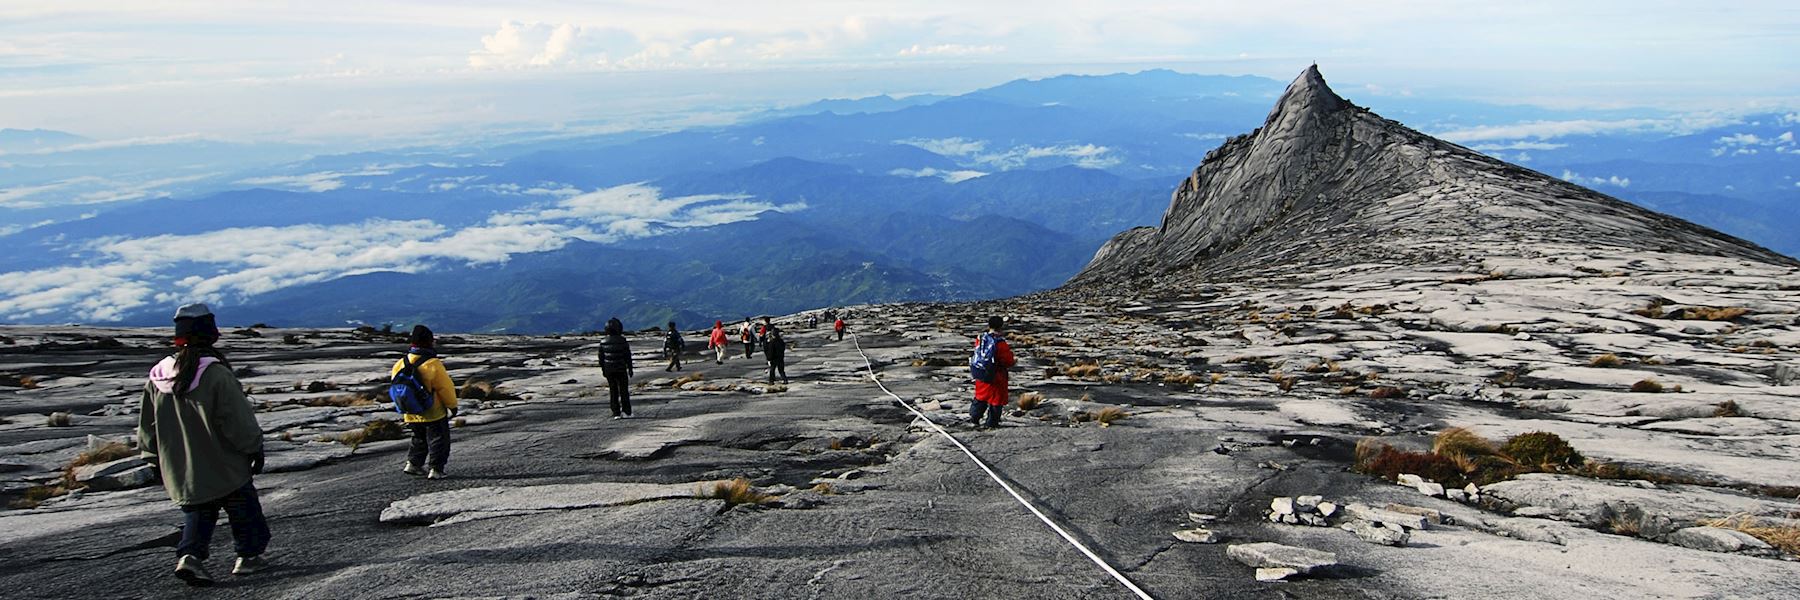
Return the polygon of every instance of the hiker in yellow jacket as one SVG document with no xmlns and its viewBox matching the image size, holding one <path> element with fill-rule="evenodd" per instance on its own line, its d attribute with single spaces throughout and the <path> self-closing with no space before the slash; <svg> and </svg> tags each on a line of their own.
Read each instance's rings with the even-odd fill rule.
<svg viewBox="0 0 1800 600">
<path fill-rule="evenodd" d="M 455 387 L 442 361 L 437 357 L 433 333 L 425 325 L 415 325 L 409 338 L 411 345 L 408 354 L 393 366 L 390 377 L 397 375 L 411 363 L 415 365 L 418 379 L 431 394 L 434 402 L 432 407 L 421 414 L 404 414 L 403 419 L 412 432 L 412 441 L 403 471 L 411 476 L 425 474 L 428 479 L 443 479 L 451 444 L 450 431 L 451 420 L 456 416 L 458 404 Z M 428 465 L 429 471 L 421 470 Z"/>
</svg>

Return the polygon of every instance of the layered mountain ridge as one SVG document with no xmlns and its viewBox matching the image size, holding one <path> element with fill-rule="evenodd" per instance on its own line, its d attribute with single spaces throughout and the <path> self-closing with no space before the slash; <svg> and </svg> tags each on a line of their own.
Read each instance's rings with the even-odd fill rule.
<svg viewBox="0 0 1800 600">
<path fill-rule="evenodd" d="M 1345 265 L 1371 261 L 1434 264 L 1478 262 L 1484 256 L 1467 251 L 1472 239 L 1506 242 L 1511 246 L 1566 243 L 1735 257 L 1792 266 L 1796 261 L 1748 242 L 1433 138 L 1350 103 L 1331 90 L 1315 64 L 1295 78 L 1258 130 L 1232 138 L 1206 156 L 1200 166 L 1176 188 L 1160 227 L 1141 227 L 1114 236 L 1072 282 L 1078 285 L 1184 273 L 1225 278 L 1247 266 L 1306 256 L 1306 263 Z"/>
</svg>

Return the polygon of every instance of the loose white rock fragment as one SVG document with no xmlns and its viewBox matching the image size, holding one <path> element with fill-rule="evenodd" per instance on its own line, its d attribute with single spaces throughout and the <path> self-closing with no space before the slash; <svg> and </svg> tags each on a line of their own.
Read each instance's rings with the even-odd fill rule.
<svg viewBox="0 0 1800 600">
<path fill-rule="evenodd" d="M 1301 574 L 1299 570 L 1291 568 L 1257 568 L 1255 571 L 1255 577 L 1258 582 L 1268 582 L 1281 581 L 1294 576 Z"/>
<path fill-rule="evenodd" d="M 1422 477 L 1414 474 L 1407 474 L 1403 473 L 1398 475 L 1396 479 L 1397 483 L 1400 485 L 1411 487 L 1415 487 L 1424 481 Z"/>
<path fill-rule="evenodd" d="M 1317 504 L 1316 508 L 1321 517 L 1330 518 L 1336 515 L 1339 509 L 1337 504 L 1330 502 L 1321 502 Z"/>
<path fill-rule="evenodd" d="M 1364 541 L 1375 544 L 1400 547 L 1406 545 L 1411 535 L 1403 529 L 1383 526 L 1364 520 L 1356 520 L 1346 524 L 1341 527 Z"/>
<path fill-rule="evenodd" d="M 1203 528 L 1174 531 L 1172 535 L 1178 540 L 1189 543 L 1210 544 L 1218 543 L 1221 538 L 1217 533 L 1211 530 Z"/>
<path fill-rule="evenodd" d="M 1320 495 L 1303 495 L 1295 498 L 1294 501 L 1295 506 L 1300 509 L 1309 510 L 1316 508 L 1323 499 Z"/>
<path fill-rule="evenodd" d="M 1408 529 L 1427 529 L 1427 521 L 1425 517 L 1417 515 L 1412 515 L 1385 510 L 1377 509 L 1358 503 L 1353 503 L 1344 507 L 1345 512 L 1352 517 Z"/>
<path fill-rule="evenodd" d="M 1227 548 L 1227 557 L 1247 566 L 1259 569 L 1259 578 L 1262 569 L 1274 569 L 1268 575 L 1280 575 L 1276 580 L 1309 573 L 1338 564 L 1336 554 L 1268 542 L 1233 545 Z M 1282 573 L 1278 571 L 1293 571 L 1290 573 Z"/>
<path fill-rule="evenodd" d="M 1290 515 L 1295 513 L 1295 503 L 1294 498 L 1288 497 L 1276 497 L 1271 502 L 1271 510 L 1274 514 L 1283 515 Z"/>
<path fill-rule="evenodd" d="M 1420 482 L 1414 486 L 1420 493 L 1434 497 L 1443 497 L 1446 491 L 1443 485 L 1435 482 Z"/>
<path fill-rule="evenodd" d="M 1737 530 L 1717 527 L 1690 527 L 1668 534 L 1668 542 L 1683 547 L 1706 551 L 1727 553 L 1745 550 L 1755 550 L 1770 549 L 1770 545 L 1755 537 Z"/>
</svg>

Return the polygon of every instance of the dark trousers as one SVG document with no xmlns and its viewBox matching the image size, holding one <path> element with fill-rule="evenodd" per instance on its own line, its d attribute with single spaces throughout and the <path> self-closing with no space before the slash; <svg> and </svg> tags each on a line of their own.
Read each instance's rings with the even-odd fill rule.
<svg viewBox="0 0 1800 600">
<path fill-rule="evenodd" d="M 843 329 L 836 330 L 837 338 L 840 342 L 842 340 L 845 332 Z"/>
<path fill-rule="evenodd" d="M 971 424 L 983 425 L 983 415 L 986 415 L 985 427 L 999 427 L 1002 409 L 1006 408 L 1002 405 L 992 405 L 982 400 L 977 399 L 972 401 L 970 412 Z"/>
<path fill-rule="evenodd" d="M 451 444 L 450 426 L 451 422 L 448 417 L 434 421 L 419 423 L 408 423 L 412 436 L 408 457 L 408 463 L 415 466 L 428 466 L 432 469 L 443 470 L 446 466 Z"/>
<path fill-rule="evenodd" d="M 680 371 L 682 368 L 681 356 L 679 350 L 668 350 L 669 363 L 665 370 L 666 371 L 671 370 Z"/>
<path fill-rule="evenodd" d="M 783 383 L 788 383 L 788 377 L 785 371 L 785 359 L 784 355 L 778 354 L 770 354 L 765 351 L 769 366 L 769 382 L 774 382 L 778 372 Z"/>
<path fill-rule="evenodd" d="M 746 354 L 746 358 L 752 358 L 755 345 L 754 341 L 747 341 L 743 342 Z"/>
<path fill-rule="evenodd" d="M 608 384 L 610 406 L 613 416 L 630 415 L 632 411 L 629 394 L 629 375 L 625 373 L 606 373 L 605 377 Z"/>
<path fill-rule="evenodd" d="M 183 505 L 184 521 L 181 538 L 176 548 L 177 555 L 192 555 L 203 560 L 210 556 L 209 549 L 220 509 L 226 512 L 235 544 L 236 554 L 241 557 L 257 556 L 264 552 L 272 536 L 253 484 L 247 482 L 243 487 L 220 499 L 197 505 Z"/>
</svg>

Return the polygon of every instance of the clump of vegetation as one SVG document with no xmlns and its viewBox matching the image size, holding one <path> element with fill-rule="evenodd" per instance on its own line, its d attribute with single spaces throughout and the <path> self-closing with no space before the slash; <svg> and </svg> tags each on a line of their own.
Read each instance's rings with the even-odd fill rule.
<svg viewBox="0 0 1800 600">
<path fill-rule="evenodd" d="M 1651 301 L 1648 305 L 1643 308 L 1631 310 L 1630 312 L 1636 315 L 1654 319 L 1659 319 L 1665 317 L 1665 304 L 1661 299 Z"/>
<path fill-rule="evenodd" d="M 0 374 L 0 386 L 21 388 L 24 389 L 34 389 L 39 387 L 40 382 L 32 376 L 24 375 Z"/>
<path fill-rule="evenodd" d="M 338 407 L 369 406 L 378 403 L 378 396 L 371 392 L 356 392 L 358 393 L 342 394 L 320 398 L 309 398 L 297 400 L 296 404 L 312 407 Z"/>
<path fill-rule="evenodd" d="M 96 448 L 85 451 L 76 456 L 63 470 L 63 481 L 65 487 L 74 488 L 79 486 L 75 483 L 75 472 L 78 468 L 90 465 L 103 464 L 137 455 L 137 450 L 122 442 L 113 441 Z"/>
<path fill-rule="evenodd" d="M 1228 374 L 1220 372 L 1209 373 L 1210 384 L 1218 384 L 1227 378 Z"/>
<path fill-rule="evenodd" d="M 1431 453 L 1399 450 L 1384 444 L 1365 461 L 1360 461 L 1353 467 L 1356 471 L 1381 477 L 1390 481 L 1397 480 L 1400 474 L 1412 474 L 1449 486 L 1459 486 L 1467 483 L 1466 475 L 1453 460 Z"/>
<path fill-rule="evenodd" d="M 360 447 L 364 443 L 405 439 L 408 435 L 404 427 L 396 421 L 385 419 L 379 419 L 366 423 L 363 428 L 346 432 L 338 435 L 336 441 L 351 446 L 353 450 Z"/>
<path fill-rule="evenodd" d="M 1620 366 L 1623 362 L 1616 354 L 1608 353 L 1594 357 L 1589 362 L 1589 366 L 1599 368 L 1611 368 Z"/>
<path fill-rule="evenodd" d="M 1548 471 L 1571 470 L 1582 466 L 1586 462 L 1586 458 L 1559 436 L 1553 433 L 1540 431 L 1516 435 L 1506 441 L 1499 449 L 1500 453 L 1508 457 L 1520 465 L 1529 466 Z"/>
<path fill-rule="evenodd" d="M 1660 393 L 1665 391 L 1665 386 L 1653 378 L 1646 378 L 1635 383 L 1630 386 L 1630 391 L 1640 393 Z"/>
<path fill-rule="evenodd" d="M 1281 391 L 1291 391 L 1298 381 L 1298 377 L 1279 372 L 1270 373 L 1269 379 L 1276 384 Z"/>
<path fill-rule="evenodd" d="M 1736 319 L 1750 313 L 1749 309 L 1738 307 L 1725 307 L 1719 308 L 1711 307 L 1697 306 L 1684 309 L 1676 315 L 1676 319 L 1683 320 L 1728 321 Z"/>
<path fill-rule="evenodd" d="M 756 490 L 749 480 L 745 478 L 737 478 L 729 481 L 715 482 L 709 487 L 703 486 L 699 493 L 699 497 L 724 500 L 728 507 L 743 504 L 759 505 L 770 501 L 772 497 Z"/>
<path fill-rule="evenodd" d="M 458 393 L 459 399 L 494 400 L 515 400 L 519 397 L 501 389 L 498 384 L 483 380 L 469 380 Z"/>
<path fill-rule="evenodd" d="M 65 412 L 53 412 L 48 416 L 46 425 L 50 427 L 68 427 L 72 425 L 72 418 L 70 414 Z"/>
<path fill-rule="evenodd" d="M 1128 414 L 1124 409 L 1114 406 L 1108 406 L 1095 413 L 1094 420 L 1098 422 L 1104 427 L 1109 426 L 1115 422 L 1128 416 Z"/>
<path fill-rule="evenodd" d="M 1714 417 L 1735 417 L 1744 416 L 1738 404 L 1733 400 L 1728 400 L 1718 404 L 1713 413 Z"/>
<path fill-rule="evenodd" d="M 1790 555 L 1800 555 L 1800 525 L 1767 525 L 1760 519 L 1750 514 L 1737 514 L 1731 516 L 1704 522 L 1706 526 L 1731 529 L 1751 535 Z"/>
<path fill-rule="evenodd" d="M 71 489 L 60 483 L 55 484 L 37 485 L 26 488 L 19 497 L 9 503 L 9 507 L 15 509 L 31 509 L 36 508 L 49 499 L 69 493 Z"/>
<path fill-rule="evenodd" d="M 827 482 L 821 482 L 814 485 L 810 490 L 823 495 L 835 495 L 838 493 L 834 487 Z"/>
<path fill-rule="evenodd" d="M 703 380 L 705 374 L 698 372 L 693 373 L 676 378 L 671 384 L 671 387 L 680 388 L 687 384 Z"/>
<path fill-rule="evenodd" d="M 1193 385 L 1206 380 L 1206 376 L 1200 373 L 1186 372 L 1163 375 L 1163 382 L 1181 385 Z"/>
<path fill-rule="evenodd" d="M 1102 368 L 1098 363 L 1084 362 L 1078 362 L 1077 364 L 1064 368 L 1063 373 L 1070 377 L 1079 379 L 1084 378 L 1093 378 L 1098 376 L 1102 372 Z"/>
<path fill-rule="evenodd" d="M 1358 393 L 1360 389 L 1358 386 L 1352 385 L 1339 387 L 1338 394 L 1341 395 L 1354 395 Z"/>
<path fill-rule="evenodd" d="M 1335 373 L 1341 370 L 1340 366 L 1334 361 L 1326 360 L 1309 366 L 1304 370 L 1309 373 Z"/>
<path fill-rule="evenodd" d="M 1368 397 L 1375 399 L 1387 399 L 1404 397 L 1406 392 L 1402 389 L 1394 386 L 1382 386 L 1374 389 L 1369 392 Z"/>
<path fill-rule="evenodd" d="M 939 357 L 926 357 L 912 360 L 912 367 L 945 367 L 956 366 L 957 362 L 953 360 Z"/>
<path fill-rule="evenodd" d="M 1020 409 L 1028 411 L 1038 408 L 1045 399 L 1043 393 L 1032 391 L 1020 395 L 1018 405 Z"/>
</svg>

